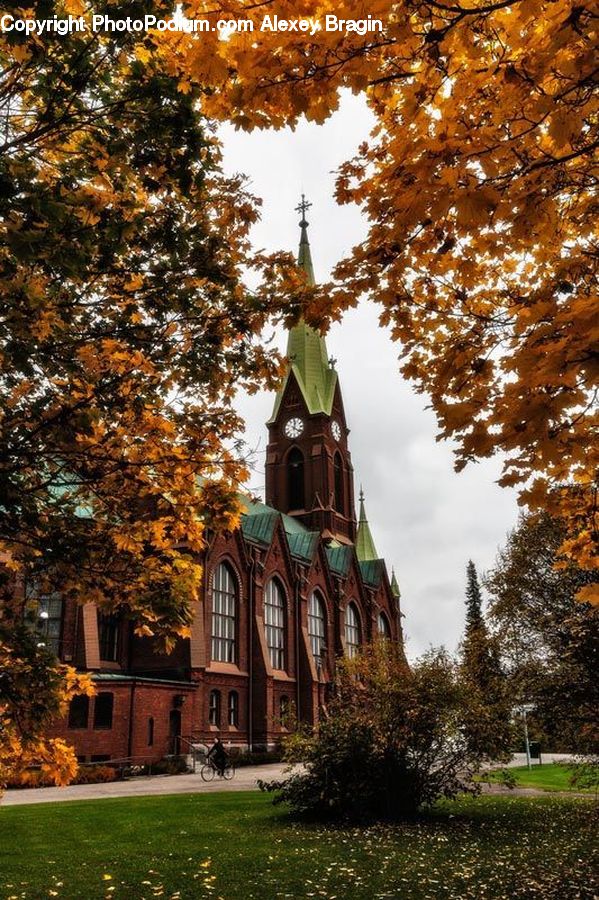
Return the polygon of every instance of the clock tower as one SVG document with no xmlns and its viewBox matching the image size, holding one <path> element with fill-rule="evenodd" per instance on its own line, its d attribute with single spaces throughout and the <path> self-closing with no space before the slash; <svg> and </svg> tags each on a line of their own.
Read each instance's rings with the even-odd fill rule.
<svg viewBox="0 0 599 900">
<path fill-rule="evenodd" d="M 342 543 L 354 543 L 356 538 L 356 520 L 354 506 L 353 470 L 347 440 L 349 435 L 335 362 L 328 357 L 324 336 L 301 321 L 289 331 L 287 350 L 288 369 L 283 383 L 277 393 L 272 416 L 268 423 L 269 437 L 266 458 L 266 504 L 299 520 L 309 529 Z M 310 284 L 315 283 L 310 247 L 307 234 L 306 212 L 310 205 L 303 197 L 298 209 L 301 214 L 298 265 L 303 269 Z"/>
</svg>

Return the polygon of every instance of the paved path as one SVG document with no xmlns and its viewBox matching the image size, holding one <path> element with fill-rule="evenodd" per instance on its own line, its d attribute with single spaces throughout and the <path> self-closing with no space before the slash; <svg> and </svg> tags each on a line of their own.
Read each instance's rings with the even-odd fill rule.
<svg viewBox="0 0 599 900">
<path fill-rule="evenodd" d="M 168 776 L 136 777 L 129 780 L 112 782 L 103 784 L 75 785 L 61 788 L 53 787 L 11 790 L 4 793 L 0 802 L 1 807 L 28 804 L 80 800 L 127 797 L 149 796 L 226 791 L 244 791 L 257 790 L 257 779 L 271 780 L 280 777 L 284 769 L 283 764 L 270 764 L 261 766 L 243 767 L 236 771 L 235 776 L 230 782 L 216 777 L 211 783 L 204 783 L 199 774 L 188 774 Z"/>
<path fill-rule="evenodd" d="M 40 788 L 13 790 L 5 792 L 0 801 L 0 806 L 8 806 L 78 800 L 126 797 L 151 796 L 224 791 L 248 791 L 256 789 L 258 779 L 269 780 L 279 778 L 285 769 L 281 763 L 260 766 L 244 767 L 236 771 L 235 778 L 228 782 L 216 777 L 213 782 L 207 783 L 203 782 L 199 774 L 189 774 L 170 776 L 136 777 L 129 780 L 103 784 L 77 785 L 61 788 Z M 573 757 L 563 754 L 543 754 L 543 763 L 567 761 Z M 537 789 L 516 788 L 508 792 L 512 795 L 533 795 L 546 793 Z M 508 766 L 520 766 L 526 764 L 525 754 L 516 754 Z M 498 785 L 482 789 L 494 793 L 502 793 L 507 790 Z"/>
<path fill-rule="evenodd" d="M 572 754 L 541 753 L 542 764 L 553 763 L 567 762 L 574 761 L 577 757 Z M 526 753 L 516 753 L 507 765 L 508 768 L 526 765 Z M 538 764 L 538 760 L 531 760 L 533 766 Z M 504 768 L 507 766 L 503 765 L 500 767 Z"/>
</svg>

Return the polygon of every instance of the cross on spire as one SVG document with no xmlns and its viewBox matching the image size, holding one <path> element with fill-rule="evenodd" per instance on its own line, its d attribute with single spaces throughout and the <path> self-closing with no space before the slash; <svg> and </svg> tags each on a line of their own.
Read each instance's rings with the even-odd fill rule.
<svg viewBox="0 0 599 900">
<path fill-rule="evenodd" d="M 300 222 L 300 227 L 307 227 L 308 223 L 306 220 L 306 213 L 308 209 L 312 206 L 311 202 L 306 201 L 304 193 L 302 193 L 301 197 L 301 201 L 299 205 L 294 209 L 302 215 L 302 219 Z"/>
</svg>

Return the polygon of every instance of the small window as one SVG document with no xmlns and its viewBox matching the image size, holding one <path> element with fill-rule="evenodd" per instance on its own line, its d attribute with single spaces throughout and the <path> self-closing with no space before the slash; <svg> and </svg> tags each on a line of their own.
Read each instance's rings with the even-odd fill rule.
<svg viewBox="0 0 599 900">
<path fill-rule="evenodd" d="M 209 724 L 213 726 L 220 726 L 221 710 L 221 695 L 219 690 L 211 690 L 209 697 Z"/>
<path fill-rule="evenodd" d="M 89 720 L 89 697 L 86 695 L 77 695 L 71 700 L 69 709 L 68 726 L 71 729 L 87 729 Z"/>
<path fill-rule="evenodd" d="M 279 704 L 281 725 L 284 726 L 288 725 L 290 714 L 290 706 L 289 697 L 285 695 L 280 698 Z"/>
<path fill-rule="evenodd" d="M 345 640 L 347 656 L 351 658 L 356 656 L 359 649 L 360 641 L 360 633 L 358 613 L 354 604 L 350 602 L 346 608 L 345 619 Z"/>
<path fill-rule="evenodd" d="M 113 715 L 114 695 L 110 692 L 100 692 L 95 696 L 94 713 L 94 729 L 111 729 L 113 722 Z"/>
<path fill-rule="evenodd" d="M 378 628 L 379 637 L 384 640 L 391 640 L 391 632 L 389 623 L 387 618 L 384 613 L 379 613 L 377 622 Z"/>
<path fill-rule="evenodd" d="M 56 656 L 59 656 L 62 618 L 63 601 L 55 596 L 41 597 L 38 602 L 37 613 L 37 618 L 35 622 L 35 630 L 39 638 L 39 643 Z"/>
<path fill-rule="evenodd" d="M 239 699 L 237 691 L 230 691 L 228 699 L 228 722 L 229 726 L 236 727 L 238 726 L 239 718 Z"/>
<path fill-rule="evenodd" d="M 116 615 L 109 615 L 98 613 L 98 620 L 99 643 L 100 659 L 103 661 L 109 661 L 114 662 L 118 660 L 119 642 L 119 617 Z"/>
<path fill-rule="evenodd" d="M 111 758 L 109 754 L 97 754 L 91 756 L 90 761 L 94 763 L 108 762 Z"/>
<path fill-rule="evenodd" d="M 265 632 L 271 665 L 274 669 L 283 670 L 285 666 L 285 605 L 283 591 L 277 579 L 271 579 L 267 585 L 265 597 Z"/>
<path fill-rule="evenodd" d="M 153 746 L 154 742 L 154 718 L 151 716 L 148 720 L 147 737 L 147 746 Z"/>
</svg>

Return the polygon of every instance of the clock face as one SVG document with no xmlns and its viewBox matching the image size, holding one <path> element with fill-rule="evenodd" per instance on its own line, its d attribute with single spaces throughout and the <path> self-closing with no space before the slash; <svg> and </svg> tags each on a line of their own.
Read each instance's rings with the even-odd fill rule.
<svg viewBox="0 0 599 900">
<path fill-rule="evenodd" d="M 339 424 L 337 421 L 333 421 L 331 428 L 332 434 L 334 438 L 338 443 L 341 437 L 341 429 Z"/>
<path fill-rule="evenodd" d="M 287 437 L 293 439 L 298 438 L 302 434 L 304 427 L 302 420 L 298 417 L 294 417 L 289 420 L 286 424 L 284 428 L 284 432 Z"/>
</svg>

